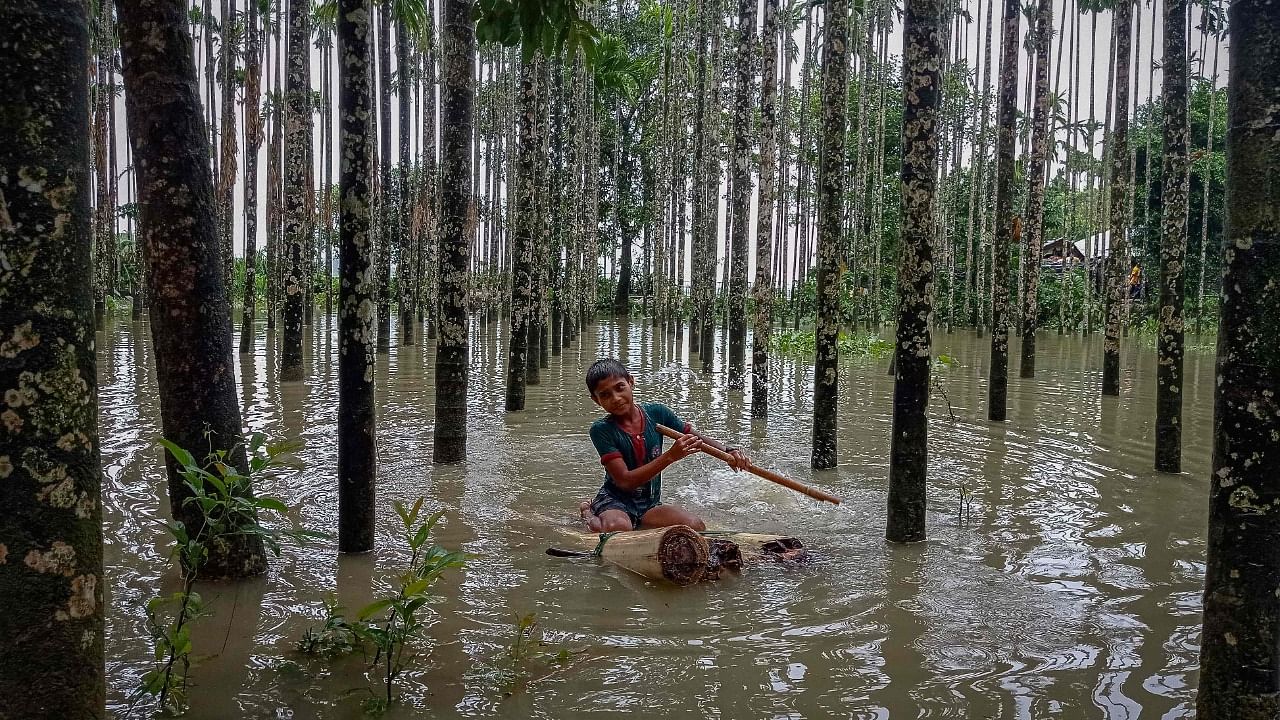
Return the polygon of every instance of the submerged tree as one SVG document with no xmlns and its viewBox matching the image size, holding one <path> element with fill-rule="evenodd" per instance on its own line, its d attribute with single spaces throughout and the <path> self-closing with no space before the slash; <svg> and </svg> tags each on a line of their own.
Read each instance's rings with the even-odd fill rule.
<svg viewBox="0 0 1280 720">
<path fill-rule="evenodd" d="M 1115 120 L 1110 135 L 1109 156 L 1112 162 L 1110 196 L 1110 240 L 1107 258 L 1107 295 L 1102 387 L 1102 395 L 1119 395 L 1120 343 L 1127 291 L 1128 232 L 1129 226 L 1128 201 L 1131 171 L 1128 149 L 1128 115 L 1132 17 L 1133 13 L 1132 0 L 1120 0 L 1116 3 L 1114 23 L 1115 53 L 1114 61 L 1115 105 Z"/>
<path fill-rule="evenodd" d="M 1008 352 L 1010 304 L 1009 267 L 1011 247 L 1016 244 L 1021 222 L 1013 214 L 1013 190 L 1017 72 L 1017 40 L 1021 13 L 1018 0 L 1004 0 L 1003 9 L 997 121 L 995 209 L 995 237 L 992 262 L 991 341 L 988 399 L 988 418 L 993 421 L 1005 421 L 1007 410 Z"/>
<path fill-rule="evenodd" d="M 284 152 L 284 189 L 285 215 L 283 259 L 283 285 L 284 301 L 280 377 L 283 382 L 303 380 L 302 328 L 304 320 L 307 255 L 309 247 L 307 208 L 307 166 L 310 156 L 312 117 L 308 71 L 310 52 L 310 11 L 308 0 L 288 0 L 289 27 L 286 82 L 286 96 Z"/>
<path fill-rule="evenodd" d="M 777 197 L 777 74 L 777 64 L 779 29 L 779 0 L 765 0 L 761 43 L 760 162 L 759 172 L 760 182 L 756 239 L 756 271 L 753 290 L 754 310 L 752 361 L 752 416 L 765 417 L 768 412 L 769 391 L 768 348 L 772 320 L 773 280 L 772 276 L 774 211 Z"/>
<path fill-rule="evenodd" d="M 1280 717 L 1280 600 L 1276 592 L 1280 579 L 1280 459 L 1280 186 L 1274 178 L 1280 163 L 1280 141 L 1276 105 L 1280 92 L 1280 17 L 1276 4 L 1259 0 L 1237 0 L 1230 5 L 1229 124 L 1227 135 L 1227 230 L 1222 243 L 1223 275 L 1215 399 L 1214 445 L 1205 572 L 1204 614 L 1197 716 L 1205 720 L 1261 720 Z"/>
<path fill-rule="evenodd" d="M 441 215 L 440 250 L 438 267 L 440 311 L 437 345 L 434 443 L 433 458 L 435 462 L 455 462 L 465 459 L 466 445 L 468 367 L 467 289 L 470 242 L 474 228 L 470 221 L 471 187 L 471 137 L 473 123 L 476 40 L 472 0 L 443 0 L 443 24 L 441 116 Z"/>
<path fill-rule="evenodd" d="M 0 42 L 0 89 L 5 107 L 0 112 L 0 290 L 0 381 L 6 397 L 0 434 L 0 636 L 5 644 L 0 656 L 0 717 L 54 720 L 103 717 L 105 697 L 101 476 L 97 424 L 97 376 L 94 347 L 94 295 L 90 221 L 89 96 L 85 62 L 90 48 L 87 4 L 78 0 L 7 0 L 0 4 L 0 24 L 9 41 Z"/>
<path fill-rule="evenodd" d="M 745 370 L 746 321 L 746 303 L 750 199 L 751 195 L 750 138 L 753 105 L 752 98 L 755 58 L 753 51 L 757 11 L 756 0 L 738 0 L 738 15 L 735 89 L 733 115 L 733 143 L 731 161 L 732 194 L 730 203 L 733 219 L 731 233 L 731 256 L 725 259 L 731 267 L 728 295 L 729 333 L 728 344 L 728 382 L 731 388 L 743 385 Z"/>
<path fill-rule="evenodd" d="M 898 273 L 899 314 L 894 351 L 895 377 L 886 538 L 895 542 L 921 541 L 926 538 L 927 422 L 926 411 L 930 392 L 931 348 L 930 324 L 933 311 L 934 258 L 936 193 L 937 130 L 941 103 L 943 42 L 946 21 L 941 0 L 907 0 L 904 19 L 904 61 L 903 160 L 901 174 L 902 237 Z"/>
<path fill-rule="evenodd" d="M 202 114 L 184 8 L 179 3 L 124 0 L 118 3 L 129 137 L 134 149 L 138 180 L 139 225 L 152 289 L 151 326 L 164 437 L 201 458 L 207 452 L 226 452 L 224 462 L 248 474 L 234 374 L 230 304 L 224 284 L 222 249 L 217 233 L 215 197 L 209 165 L 209 139 Z M 201 577 L 246 577 L 266 570 L 261 536 L 242 533 L 210 546 Z M 171 515 L 195 537 L 204 523 L 200 508 L 184 501 L 191 496 L 176 458 L 166 452 Z"/>
<path fill-rule="evenodd" d="M 378 287 L 372 261 L 371 215 L 373 170 L 370 149 L 373 137 L 370 106 L 371 64 L 370 31 L 371 0 L 339 0 L 336 34 L 339 63 L 340 184 L 338 346 L 338 467 L 339 551 L 360 553 L 374 548 L 376 457 L 376 428 L 373 306 Z"/>
<path fill-rule="evenodd" d="M 1157 470 L 1176 473 L 1181 470 L 1181 452 L 1184 339 L 1185 265 L 1188 213 L 1188 104 L 1187 97 L 1186 0 L 1165 0 L 1164 17 L 1163 103 L 1162 234 L 1160 249 L 1160 304 L 1158 314 L 1158 343 L 1155 466 Z"/>
<path fill-rule="evenodd" d="M 1045 167 L 1049 138 L 1049 98 L 1048 75 L 1050 35 L 1052 20 L 1052 0 L 1039 0 L 1036 16 L 1036 28 L 1033 36 L 1035 48 L 1034 92 L 1035 102 L 1030 158 L 1027 164 L 1027 178 L 1029 185 L 1025 242 L 1022 251 L 1023 299 L 1020 377 L 1029 378 L 1035 376 L 1036 346 L 1039 308 L 1038 293 L 1042 240 L 1044 232 Z"/>
<path fill-rule="evenodd" d="M 819 166 L 817 312 L 814 382 L 814 407 L 812 467 L 831 468 L 837 465 L 838 341 L 841 317 L 840 298 L 840 268 L 842 252 L 843 214 L 842 202 L 846 186 L 844 169 L 848 76 L 848 0 L 830 0 L 824 7 L 822 123 L 822 149 Z"/>
<path fill-rule="evenodd" d="M 248 0 L 249 11 L 246 22 L 246 44 L 245 95 L 243 112 L 245 116 L 244 215 L 244 241 L 245 275 L 239 353 L 244 354 L 252 353 L 254 346 L 254 322 L 256 317 L 257 287 L 257 264 L 258 152 L 263 139 L 261 101 L 262 50 L 258 14 L 259 1 Z"/>
<path fill-rule="evenodd" d="M 537 114 L 537 99 L 540 81 L 536 63 L 530 58 L 520 63 L 518 107 L 518 128 L 514 190 L 515 226 L 512 234 L 511 261 L 510 334 L 508 348 L 506 410 L 523 410 L 530 351 L 537 353 L 529 330 L 537 325 L 533 321 L 536 305 L 533 296 L 533 273 L 537 271 L 534 236 L 538 231 L 535 207 L 536 194 L 535 190 L 536 168 L 542 143 Z"/>
</svg>

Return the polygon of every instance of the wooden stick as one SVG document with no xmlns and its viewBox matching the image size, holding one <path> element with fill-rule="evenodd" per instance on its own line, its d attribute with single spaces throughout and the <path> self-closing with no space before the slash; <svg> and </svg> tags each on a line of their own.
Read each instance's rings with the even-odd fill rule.
<svg viewBox="0 0 1280 720">
<path fill-rule="evenodd" d="M 751 473 L 770 481 L 801 493 L 818 500 L 832 503 L 837 505 L 841 503 L 840 498 L 790 479 L 775 472 L 761 468 L 753 464 L 745 469 Z M 730 454 L 704 444 L 702 451 L 728 463 L 733 462 L 733 458 Z M 664 425 L 655 423 L 659 432 L 670 439 L 679 439 L 684 434 Z"/>
</svg>

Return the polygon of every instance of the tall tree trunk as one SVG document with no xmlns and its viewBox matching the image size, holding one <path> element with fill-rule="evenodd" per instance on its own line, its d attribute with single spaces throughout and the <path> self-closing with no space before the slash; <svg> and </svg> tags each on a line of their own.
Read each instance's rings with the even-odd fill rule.
<svg viewBox="0 0 1280 720">
<path fill-rule="evenodd" d="M 1004 0 L 1002 27 L 1002 55 L 999 70 L 999 90 L 995 208 L 996 222 L 992 272 L 992 311 L 990 365 L 988 391 L 988 418 L 993 421 L 1006 420 L 1007 393 L 1009 320 L 1010 310 L 1008 277 L 1011 247 L 1016 243 L 1018 230 L 1013 212 L 1013 197 L 1015 126 L 1018 51 L 1017 47 L 1020 13 L 1018 0 Z"/>
<path fill-rule="evenodd" d="M 230 305 L 222 270 L 222 247 L 217 234 L 216 203 L 208 159 L 210 146 L 203 120 L 184 7 L 177 3 L 156 3 L 145 0 L 120 0 L 118 8 L 129 137 L 134 148 L 138 182 L 139 226 L 153 289 L 151 326 L 164 437 L 190 452 L 226 451 L 226 462 L 248 473 L 234 374 Z M 226 542 L 212 544 L 200 575 L 205 579 L 252 576 L 266 571 L 261 536 L 241 534 Z M 171 517 L 182 522 L 193 537 L 204 523 L 198 507 L 184 502 L 191 495 L 175 458 L 166 452 Z"/>
<path fill-rule="evenodd" d="M 224 0 L 224 12 L 222 20 L 221 68 L 222 82 L 219 169 L 217 173 L 216 191 L 218 206 L 219 237 L 223 245 L 223 269 L 227 291 L 232 293 L 234 285 L 234 194 L 237 166 L 237 120 L 235 110 L 236 80 L 236 42 L 234 30 L 236 11 L 236 0 Z"/>
<path fill-rule="evenodd" d="M 91 47 L 87 4 L 78 0 L 8 0 L 0 5 L 0 26 L 12 41 L 0 43 L 0 92 L 7 110 L 0 113 L 0 241 L 7 262 L 0 269 L 0 334 L 5 338 L 0 356 L 0 385 L 20 400 L 8 402 L 2 417 L 7 430 L 0 439 L 0 637 L 5 638 L 0 683 L 0 717 L 52 720 L 104 717 L 104 592 L 100 457 L 97 422 L 97 376 L 94 343 L 94 270 L 92 264 L 89 92 L 86 62 Z"/>
<path fill-rule="evenodd" d="M 377 191 L 377 208 L 378 236 L 376 262 L 379 286 L 377 301 L 377 354 L 389 353 L 391 334 L 391 257 L 396 241 L 394 229 L 395 195 L 392 175 L 391 73 L 390 57 L 392 4 L 383 3 L 378 6 L 377 69 L 378 78 L 376 91 L 378 99 L 377 115 L 379 148 L 377 166 L 381 177 Z"/>
<path fill-rule="evenodd" d="M 530 58 L 520 64 L 519 123 L 518 145 L 516 150 L 517 166 L 514 178 L 514 187 L 516 212 L 511 255 L 512 267 L 506 401 L 506 410 L 513 411 L 524 410 L 531 322 L 535 307 L 532 295 L 532 275 L 535 271 L 534 235 L 538 230 L 534 204 L 537 156 L 542 143 L 538 134 L 537 107 L 537 93 L 538 79 L 536 63 Z"/>
<path fill-rule="evenodd" d="M 898 279 L 899 311 L 895 348 L 895 381 L 886 538 L 892 542 L 918 542 L 926 538 L 927 416 L 932 358 L 930 326 L 934 304 L 933 267 L 935 237 L 937 132 L 941 103 L 944 15 L 943 0 L 908 0 L 905 7 L 904 44 L 905 80 L 903 122 L 903 148 L 910 148 L 903 157 L 901 202 L 903 227 Z"/>
<path fill-rule="evenodd" d="M 1027 204 L 1027 224 L 1022 255 L 1023 297 L 1020 378 L 1035 377 L 1036 349 L 1036 333 L 1038 329 L 1038 290 L 1044 229 L 1045 169 L 1048 144 L 1054 141 L 1049 132 L 1049 98 L 1048 75 L 1050 35 L 1052 24 L 1052 0 L 1039 0 L 1036 16 L 1035 43 L 1035 101 L 1030 155 L 1027 174 L 1029 189 Z"/>
<path fill-rule="evenodd" d="M 732 172 L 733 184 L 731 202 L 734 221 L 732 228 L 732 257 L 726 259 L 731 264 L 727 303 L 729 319 L 728 358 L 728 383 L 730 387 L 742 387 L 745 380 L 746 308 L 750 206 L 752 185 L 751 176 L 751 142 L 750 137 L 753 102 L 753 81 L 756 56 L 754 52 L 757 9 L 756 0 L 738 0 L 738 27 L 734 108 Z"/>
<path fill-rule="evenodd" d="M 1188 103 L 1187 99 L 1186 0 L 1164 0 L 1164 42 L 1162 111 L 1164 120 L 1163 135 L 1162 198 L 1163 211 L 1160 273 L 1160 302 L 1158 334 L 1155 467 L 1159 471 L 1176 473 L 1181 471 L 1181 451 L 1184 339 L 1185 264 L 1188 212 Z"/>
<path fill-rule="evenodd" d="M 834 468 L 837 463 L 838 336 L 840 328 L 840 272 L 843 218 L 842 206 L 845 192 L 844 163 L 848 81 L 848 4 L 846 0 L 830 0 L 824 7 L 822 83 L 822 146 L 820 157 L 818 191 L 818 259 L 812 468 Z"/>
<path fill-rule="evenodd" d="M 108 162 L 110 129 L 108 118 L 113 99 L 110 89 L 112 75 L 111 62 L 113 55 L 112 39 L 110 31 L 110 5 L 100 2 L 98 15 L 94 20 L 96 80 L 94 84 L 93 104 L 94 108 L 91 130 L 93 135 L 93 166 L 95 171 L 96 193 L 92 231 L 95 241 L 94 272 L 95 324 L 98 330 L 104 330 L 115 241 L 113 230 L 114 222 L 108 214 L 110 205 L 109 192 L 111 171 Z"/>
<path fill-rule="evenodd" d="M 373 164 L 370 145 L 372 140 L 369 67 L 372 59 L 369 40 L 371 0 L 340 0 L 337 16 L 337 46 L 339 59 L 340 182 L 338 364 L 338 457 L 339 551 L 344 552 L 365 552 L 374 548 L 376 459 L 375 358 L 373 319 L 367 309 L 374 301 L 378 286 L 372 271 L 373 245 L 371 236 Z"/>
<path fill-rule="evenodd" d="M 434 443 L 433 460 L 438 463 L 462 461 L 466 453 L 467 392 L 468 378 L 467 289 L 469 240 L 474 229 L 468 222 L 470 202 L 470 137 L 473 130 L 474 85 L 473 72 L 476 50 L 472 0 L 443 0 L 443 31 L 442 68 L 444 85 L 441 100 L 442 179 L 441 184 L 441 229 L 439 267 L 440 316 L 437 345 Z"/>
<path fill-rule="evenodd" d="M 310 54 L 309 3 L 305 0 L 289 0 L 289 27 L 285 101 L 284 176 L 284 244 L 282 262 L 285 268 L 282 292 L 284 299 L 280 378 L 282 382 L 301 381 L 303 377 L 302 331 L 304 312 L 306 254 L 310 246 L 308 235 L 306 165 L 311 138 L 311 98 L 307 75 Z"/>
<path fill-rule="evenodd" d="M 239 350 L 240 354 L 251 354 L 254 348 L 254 322 L 256 318 L 256 294 L 258 179 L 258 155 L 262 140 L 261 96 L 262 54 L 257 1 L 249 0 L 246 24 L 246 59 L 244 112 L 245 118 L 244 214 L 245 234 L 244 248 L 245 262 L 245 280 Z"/>
<path fill-rule="evenodd" d="M 754 281 L 754 306 L 752 374 L 752 416 L 762 418 L 767 416 L 769 379 L 768 356 L 773 297 L 772 263 L 774 218 L 777 193 L 776 172 L 778 133 L 776 124 L 777 106 L 777 62 L 779 33 L 778 16 L 779 0 L 765 0 L 761 44 L 761 103 L 759 189 L 756 238 L 756 271 Z"/>
<path fill-rule="evenodd" d="M 1213 45 L 1213 62 L 1210 89 L 1205 151 L 1206 161 L 1202 181 L 1202 192 L 1199 265 L 1199 278 L 1197 288 L 1196 319 L 1194 331 L 1197 336 L 1201 334 L 1204 315 L 1204 303 L 1207 251 L 1209 236 L 1208 231 L 1210 211 L 1210 192 L 1213 176 L 1213 147 L 1216 101 L 1216 84 L 1218 72 L 1218 63 L 1219 45 L 1216 41 Z"/>
<path fill-rule="evenodd" d="M 412 346 L 414 342 L 413 328 L 414 296 L 411 262 L 414 236 L 409 227 L 410 206 L 411 132 L 412 125 L 411 110 L 411 74 L 409 68 L 409 54 L 410 40 L 404 20 L 399 17 L 396 22 L 397 90 L 399 130 L 399 168 L 397 190 L 397 238 L 400 251 L 397 272 L 397 283 L 402 343 L 406 346 Z"/>
<path fill-rule="evenodd" d="M 1130 160 L 1128 150 L 1128 105 L 1130 85 L 1129 78 L 1132 18 L 1133 10 L 1131 0 L 1120 0 L 1115 9 L 1114 27 L 1115 35 L 1115 123 L 1111 133 L 1110 154 L 1112 165 L 1110 201 L 1110 246 L 1107 261 L 1108 299 L 1104 346 L 1102 390 L 1103 395 L 1119 395 L 1121 325 L 1127 292 L 1129 212 L 1127 202 L 1129 194 L 1130 172 Z"/>
<path fill-rule="evenodd" d="M 1280 717 L 1280 596 L 1280 555 L 1274 551 L 1280 542 L 1280 313 L 1280 186 L 1274 178 L 1280 159 L 1276 104 L 1280 93 L 1280 17 L 1276 4 L 1257 0 L 1236 0 L 1229 9 L 1228 129 L 1226 134 L 1227 216 L 1221 256 L 1224 264 L 1215 397 L 1214 447 L 1206 557 L 1204 608 L 1197 715 L 1204 720 L 1260 720 Z"/>
</svg>

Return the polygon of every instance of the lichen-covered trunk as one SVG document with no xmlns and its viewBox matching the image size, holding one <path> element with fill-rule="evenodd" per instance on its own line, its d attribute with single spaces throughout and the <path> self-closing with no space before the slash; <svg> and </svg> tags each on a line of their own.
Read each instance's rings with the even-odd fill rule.
<svg viewBox="0 0 1280 720">
<path fill-rule="evenodd" d="M 710 76 L 707 46 L 709 22 L 706 17 L 711 11 L 708 6 L 713 0 L 698 0 L 696 44 L 696 78 L 694 91 L 695 101 L 692 141 L 693 145 L 692 214 L 692 224 L 688 247 L 692 301 L 692 314 L 690 320 L 690 358 L 701 352 L 701 332 L 703 323 L 704 301 L 702 292 L 704 257 L 702 239 L 707 221 L 708 207 L 707 196 L 709 183 L 706 157 L 710 144 L 709 113 L 707 107 L 707 88 Z"/>
<path fill-rule="evenodd" d="M 370 100 L 370 40 L 371 0 L 339 0 L 336 33 L 339 74 L 339 127 L 340 137 L 339 194 L 338 407 L 338 539 L 340 552 L 365 552 L 374 548 L 376 441 L 374 316 L 377 281 L 373 271 L 373 246 L 371 234 L 373 165 L 370 146 L 373 140 Z"/>
<path fill-rule="evenodd" d="M 1261 720 L 1280 717 L 1280 555 L 1274 551 L 1280 541 L 1280 268 L 1280 186 L 1274 178 L 1280 159 L 1280 16 L 1276 5 L 1262 0 L 1236 0 L 1229 9 L 1230 44 L 1226 146 L 1227 220 L 1222 246 L 1223 269 L 1215 400 L 1213 468 L 1210 492 L 1197 717 L 1207 720 Z"/>
<path fill-rule="evenodd" d="M 1204 299 L 1206 275 L 1206 264 L 1208 241 L 1209 236 L 1208 231 L 1210 212 L 1210 199 L 1213 174 L 1211 163 L 1206 163 L 1207 170 L 1202 179 L 1201 218 L 1199 264 L 1199 277 L 1197 287 L 1196 318 L 1194 331 L 1197 336 L 1201 334 L 1204 317 Z M 1209 160 L 1213 157 L 1214 129 L 1217 92 L 1209 94 L 1206 136 L 1205 155 Z M 1219 43 L 1213 43 L 1212 87 L 1217 88 Z"/>
<path fill-rule="evenodd" d="M 1110 202 L 1110 246 L 1106 261 L 1107 296 L 1104 341 L 1102 395 L 1119 395 L 1121 325 L 1127 292 L 1128 250 L 1128 203 L 1130 176 L 1130 165 L 1128 149 L 1128 104 L 1130 86 L 1129 75 L 1131 48 L 1132 6 L 1130 0 L 1122 0 L 1116 5 L 1114 23 L 1114 84 L 1115 88 L 1114 119 L 1108 151 L 1111 165 Z"/>
<path fill-rule="evenodd" d="M 905 7 L 904 42 L 904 98 L 902 147 L 907 148 L 901 171 L 902 242 L 900 247 L 898 281 L 899 311 L 894 352 L 895 374 L 886 537 L 891 542 L 918 542 L 926 538 L 927 416 L 932 358 L 930 326 L 934 300 L 934 257 L 937 184 L 934 171 L 938 150 L 938 127 L 940 116 L 945 23 L 943 0 L 908 0 Z"/>
<path fill-rule="evenodd" d="M 840 280 L 842 253 L 843 203 L 846 183 L 844 169 L 848 79 L 848 0 L 831 0 L 826 4 L 823 31 L 822 92 L 821 110 L 822 118 L 821 147 L 818 181 L 818 257 L 812 465 L 815 469 L 836 467 L 837 462 L 838 338 L 840 326 Z"/>
<path fill-rule="evenodd" d="M 396 241 L 394 229 L 395 196 L 392 174 L 392 152 L 391 90 L 392 82 L 390 57 L 391 31 L 391 17 L 394 9 L 390 4 L 380 3 L 378 9 L 377 67 L 378 79 L 376 90 L 378 99 L 377 120 L 379 182 L 377 189 L 377 207 L 378 237 L 376 263 L 378 278 L 376 351 L 379 355 L 389 353 L 391 334 L 391 260 Z"/>
<path fill-rule="evenodd" d="M 106 304 L 110 289 L 110 281 L 115 254 L 114 219 L 110 214 L 110 181 L 111 169 L 108 161 L 110 138 L 114 131 L 109 122 L 110 110 L 114 97 L 110 87 L 113 78 L 112 61 L 114 50 L 111 32 L 111 12 L 109 3 L 99 3 L 98 15 L 94 22 L 96 79 L 93 96 L 94 114 L 92 123 L 93 145 L 93 161 L 96 185 L 96 199 L 92 232 L 95 241 L 93 289 L 94 295 L 95 324 L 98 329 L 105 329 Z"/>
<path fill-rule="evenodd" d="M 761 42 L 761 73 L 759 191 L 756 237 L 756 268 L 753 290 L 754 307 L 752 357 L 752 416 L 762 418 L 768 415 L 769 393 L 768 346 L 770 336 L 773 295 L 773 280 L 772 275 L 774 214 L 777 196 L 777 160 L 778 132 L 776 123 L 778 91 L 777 84 L 777 62 L 779 29 L 779 0 L 765 0 Z"/>
<path fill-rule="evenodd" d="M 8 0 L 0 5 L 0 25 L 9 38 L 25 38 L 24 42 L 0 42 L 0 92 L 7 110 L 0 113 L 0 257 L 0 384 L 6 401 L 0 419 L 0 623 L 0 717 L 39 720 L 105 717 L 103 557 L 100 460 L 97 421 L 97 375 L 94 345 L 94 269 L 92 263 L 89 91 L 86 69 L 90 38 L 86 4 L 78 0 Z"/>
<path fill-rule="evenodd" d="M 1185 260 L 1187 240 L 1188 205 L 1188 142 L 1189 136 L 1187 91 L 1186 0 L 1166 0 L 1164 11 L 1163 105 L 1162 234 L 1160 249 L 1160 299 L 1157 334 L 1158 347 L 1155 448 L 1155 469 L 1176 474 L 1181 471 L 1181 451 L 1184 343 Z"/>
<path fill-rule="evenodd" d="M 730 387 L 742 387 L 745 381 L 746 309 L 750 207 L 752 185 L 750 132 L 753 116 L 753 85 L 755 62 L 755 34 L 757 7 L 755 0 L 738 0 L 738 15 L 734 109 L 733 117 L 732 190 L 731 202 L 733 217 L 731 258 L 725 258 L 731 264 L 727 303 L 729 326 L 728 351 L 728 381 Z"/>
<path fill-rule="evenodd" d="M 235 98 L 237 89 L 235 44 L 227 38 L 237 13 L 235 0 L 225 0 L 223 17 L 224 35 L 221 50 L 221 100 L 219 169 L 217 174 L 216 191 L 218 207 L 219 238 L 223 246 L 223 262 L 224 282 L 228 292 L 232 293 L 234 282 L 234 192 L 236 181 L 238 151 L 237 146 L 237 119 L 235 111 Z"/>
<path fill-rule="evenodd" d="M 433 460 L 437 462 L 457 462 L 466 458 L 466 439 L 468 368 L 467 300 L 470 239 L 474 229 L 468 221 L 471 198 L 470 176 L 471 172 L 470 141 L 473 130 L 474 76 L 476 49 L 472 0 L 443 0 L 443 24 L 441 118 L 441 227 L 439 265 L 440 318 L 437 339 L 435 421 Z"/>
<path fill-rule="evenodd" d="M 414 346 L 414 280 L 411 261 L 414 256 L 414 242 L 417 236 L 410 228 L 410 214 L 411 184 L 409 178 L 411 163 L 411 130 L 412 126 L 411 109 L 412 100 L 409 61 L 410 38 L 403 18 L 396 18 L 397 80 L 396 85 L 398 109 L 399 173 L 397 203 L 399 262 L 397 269 L 397 280 L 400 330 L 403 346 Z"/>
<path fill-rule="evenodd" d="M 431 40 L 424 57 L 425 95 L 422 135 L 424 147 L 423 156 L 423 169 L 426 218 L 424 224 L 425 241 L 422 256 L 423 261 L 422 304 L 421 314 L 425 314 L 426 333 L 427 339 L 435 339 L 438 319 L 438 285 L 435 268 L 438 255 L 439 233 L 439 194 L 436 128 L 437 105 L 436 94 L 437 89 L 435 29 L 429 21 L 428 32 Z"/>
<path fill-rule="evenodd" d="M 261 90 L 261 36 L 258 20 L 258 3 L 250 0 L 246 22 L 245 75 L 245 96 L 243 110 L 245 117 L 244 217 L 244 232 L 245 280 L 239 350 L 240 355 L 252 353 L 254 349 L 254 322 L 256 318 L 257 211 L 258 205 L 258 152 L 262 142 L 262 122 L 260 110 Z"/>
<path fill-rule="evenodd" d="M 129 139 L 135 149 L 135 169 L 138 174 L 139 231 L 146 248 L 147 273 L 152 280 L 152 334 L 164 437 L 197 455 L 205 451 L 226 450 L 229 463 L 247 473 L 240 413 L 233 370 L 233 349 L 230 305 L 222 270 L 222 247 L 217 234 L 216 201 L 208 159 L 210 146 L 203 119 L 189 35 L 185 33 L 185 9 L 180 3 L 145 0 L 124 0 L 118 4 Z M 261 537 L 245 534 L 211 547 L 201 578 L 252 576 L 266 570 Z M 190 494 L 174 457 L 165 453 L 171 513 L 194 537 L 204 522 L 196 507 L 184 505 Z"/>
<path fill-rule="evenodd" d="M 722 62 L 724 0 L 708 0 L 704 20 L 707 24 L 710 43 L 707 94 L 704 123 L 706 148 L 704 155 L 705 168 L 704 173 L 705 182 L 703 200 L 705 206 L 700 234 L 695 241 L 700 242 L 702 260 L 698 267 L 700 280 L 700 325 L 699 332 L 701 371 L 707 374 L 715 370 L 715 294 L 716 286 L 718 217 L 721 171 L 721 154 L 720 91 L 723 73 Z"/>
<path fill-rule="evenodd" d="M 1022 280 L 1023 284 L 1022 335 L 1020 377 L 1030 378 L 1035 376 L 1036 338 L 1039 311 L 1038 298 L 1042 240 L 1044 235 L 1045 167 L 1049 138 L 1049 94 L 1048 73 L 1050 37 L 1052 18 L 1052 0 L 1039 0 L 1036 16 L 1034 104 L 1030 157 L 1028 163 L 1027 178 L 1029 185 L 1027 204 L 1027 219 L 1022 250 Z"/>
<path fill-rule="evenodd" d="M 1016 231 L 1012 195 L 1014 175 L 1014 159 L 1018 49 L 1020 7 L 1017 0 L 1004 0 L 1002 24 L 1002 52 L 999 70 L 999 86 L 997 122 L 995 209 L 995 235 L 993 248 L 991 310 L 991 336 L 988 393 L 988 418 L 993 421 L 1006 420 L 1007 400 L 1009 320 L 1010 313 L 1009 266 L 1011 249 Z"/>
<path fill-rule="evenodd" d="M 519 77 L 520 89 L 518 96 L 518 133 L 516 153 L 517 165 L 514 178 L 515 225 L 513 230 L 511 254 L 512 271 L 510 307 L 510 332 L 508 348 L 506 410 L 513 411 L 524 410 L 531 319 L 535 310 L 532 295 L 532 274 L 534 270 L 534 234 L 538 231 L 534 204 L 537 156 L 541 145 L 537 132 L 537 89 L 538 79 L 534 60 L 521 62 Z"/>
<path fill-rule="evenodd" d="M 540 369 L 547 366 L 546 357 L 546 287 L 548 244 L 548 225 L 547 200 L 549 193 L 546 160 L 548 153 L 546 120 L 548 116 L 548 84 L 546 76 L 547 64 L 540 52 L 534 58 L 536 79 L 535 92 L 536 105 L 535 122 L 537 161 L 535 165 L 533 182 L 536 189 L 532 199 L 533 231 L 531 282 L 531 309 L 528 332 L 528 352 L 526 356 L 526 385 L 540 385 Z"/>
<path fill-rule="evenodd" d="M 310 54 L 309 5 L 306 0 L 288 0 L 288 19 L 289 23 L 284 122 L 284 242 L 280 259 L 284 272 L 282 285 L 283 299 L 282 321 L 283 325 L 280 367 L 280 381 L 300 381 L 304 378 L 302 339 L 306 283 L 305 270 L 308 250 L 307 183 L 307 162 L 311 140 L 311 98 L 307 74 Z"/>
<path fill-rule="evenodd" d="M 283 63 L 280 50 L 279 33 L 279 21 L 275 23 L 277 37 L 272 87 L 276 100 L 271 103 L 271 136 L 268 142 L 266 178 L 267 184 L 265 205 L 266 233 L 265 291 L 266 297 L 266 328 L 269 332 L 275 329 L 279 304 L 281 215 L 282 191 L 282 174 L 283 112 L 278 101 L 280 90 L 280 67 Z"/>
<path fill-rule="evenodd" d="M 615 206 L 620 237 L 620 258 L 618 262 L 618 282 L 613 303 L 613 312 L 616 318 L 624 319 L 629 316 L 632 281 L 633 251 L 635 225 L 629 205 L 631 204 L 633 167 L 628 149 L 626 137 L 632 129 L 620 123 L 618 137 L 614 144 L 617 155 L 616 192 L 616 201 Z"/>
</svg>

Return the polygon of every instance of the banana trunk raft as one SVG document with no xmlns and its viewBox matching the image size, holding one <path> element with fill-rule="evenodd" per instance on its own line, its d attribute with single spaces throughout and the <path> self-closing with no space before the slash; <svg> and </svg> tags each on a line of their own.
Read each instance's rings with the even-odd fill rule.
<svg viewBox="0 0 1280 720">
<path fill-rule="evenodd" d="M 568 532 L 569 549 L 548 548 L 548 554 L 559 556 L 594 556 L 650 579 L 682 585 L 717 579 L 722 570 L 739 571 L 746 565 L 764 562 L 797 562 L 807 560 L 807 550 L 799 539 L 788 536 L 729 531 L 705 531 L 700 533 L 686 526 L 679 525 L 655 529 L 606 533 Z"/>
</svg>

